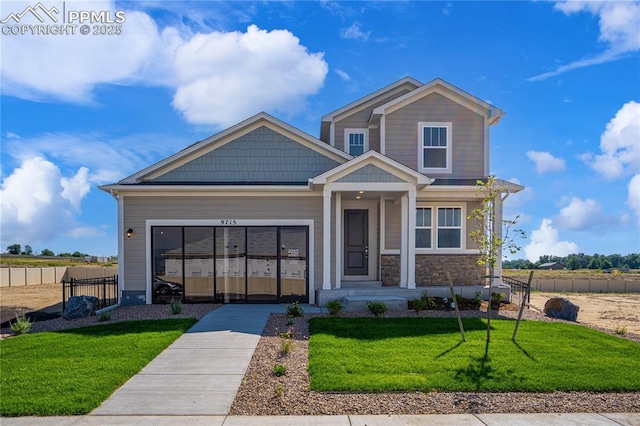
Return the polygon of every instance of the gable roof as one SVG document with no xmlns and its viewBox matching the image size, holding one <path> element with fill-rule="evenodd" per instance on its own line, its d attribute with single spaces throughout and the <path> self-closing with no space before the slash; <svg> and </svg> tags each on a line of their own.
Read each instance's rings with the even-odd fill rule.
<svg viewBox="0 0 640 426">
<path fill-rule="evenodd" d="M 352 158 L 349 154 L 331 146 L 264 112 L 261 112 L 229 128 L 202 141 L 196 143 L 120 181 L 119 184 L 134 184 L 158 177 L 216 149 L 221 147 L 252 131 L 264 126 L 297 142 L 312 150 L 321 154 L 339 163 L 347 161 Z"/>
<path fill-rule="evenodd" d="M 323 116 L 321 120 L 321 125 L 320 136 L 322 140 L 329 132 L 330 123 L 342 116 L 348 116 L 373 104 L 382 97 L 395 94 L 399 94 L 406 90 L 412 91 L 421 86 L 421 82 L 411 77 L 407 76 L 357 100 L 346 105 Z"/>
<path fill-rule="evenodd" d="M 497 123 L 504 114 L 502 110 L 450 84 L 441 79 L 437 78 L 429 82 L 410 92 L 374 109 L 370 119 L 370 123 L 378 120 L 380 116 L 390 113 L 403 107 L 419 99 L 432 93 L 438 93 L 465 107 L 474 111 L 487 118 L 490 125 Z"/>
<path fill-rule="evenodd" d="M 398 162 L 375 151 L 371 150 L 363 154 L 348 161 L 309 180 L 310 185 L 322 185 L 333 182 L 336 182 L 353 173 L 363 169 L 368 165 L 372 165 L 383 172 L 397 177 L 401 182 L 414 182 L 420 186 L 430 185 L 434 180 Z"/>
</svg>

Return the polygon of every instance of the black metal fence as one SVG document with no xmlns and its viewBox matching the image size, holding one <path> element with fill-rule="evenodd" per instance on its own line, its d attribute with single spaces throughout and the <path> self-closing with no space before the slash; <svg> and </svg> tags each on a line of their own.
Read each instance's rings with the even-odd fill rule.
<svg viewBox="0 0 640 426">
<path fill-rule="evenodd" d="M 98 305 L 95 310 L 101 309 L 118 303 L 118 275 L 110 277 L 99 278 L 77 279 L 71 278 L 70 281 L 63 280 L 63 311 L 66 307 L 66 303 L 69 297 L 76 296 L 92 296 L 98 298 Z"/>
<path fill-rule="evenodd" d="M 530 292 L 527 290 L 531 283 L 531 275 L 528 283 L 523 282 L 510 277 L 502 276 L 502 281 L 506 284 L 510 285 L 511 291 L 511 302 L 520 305 L 525 297 L 527 306 L 529 305 L 530 301 Z"/>
</svg>

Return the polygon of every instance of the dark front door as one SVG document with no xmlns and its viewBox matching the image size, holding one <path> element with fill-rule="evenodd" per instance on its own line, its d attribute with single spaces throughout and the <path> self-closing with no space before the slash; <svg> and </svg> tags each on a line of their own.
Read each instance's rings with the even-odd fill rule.
<svg viewBox="0 0 640 426">
<path fill-rule="evenodd" d="M 345 210 L 344 215 L 344 269 L 345 275 L 368 275 L 368 210 Z"/>
</svg>

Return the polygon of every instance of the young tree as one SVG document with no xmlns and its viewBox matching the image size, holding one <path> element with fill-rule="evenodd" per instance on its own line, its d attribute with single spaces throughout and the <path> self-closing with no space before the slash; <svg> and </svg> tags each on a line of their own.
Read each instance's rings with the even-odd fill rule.
<svg viewBox="0 0 640 426">
<path fill-rule="evenodd" d="M 490 339 L 491 291 L 495 280 L 499 280 L 500 276 L 495 276 L 495 266 L 502 255 L 503 249 L 508 249 L 512 255 L 521 249 L 515 242 L 521 238 L 527 238 L 523 230 L 514 228 L 517 222 L 518 216 L 513 220 L 502 220 L 501 211 L 502 194 L 507 192 L 506 188 L 492 176 L 489 176 L 486 181 L 478 180 L 476 194 L 481 197 L 481 207 L 473 209 L 469 217 L 474 224 L 474 228 L 469 234 L 472 240 L 477 244 L 480 255 L 477 264 L 487 267 L 488 273 L 489 301 L 487 311 L 487 343 Z"/>
</svg>

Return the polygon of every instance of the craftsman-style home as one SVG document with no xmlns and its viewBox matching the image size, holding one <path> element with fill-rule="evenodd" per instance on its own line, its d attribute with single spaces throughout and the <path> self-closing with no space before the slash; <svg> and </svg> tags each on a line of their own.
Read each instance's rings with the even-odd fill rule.
<svg viewBox="0 0 640 426">
<path fill-rule="evenodd" d="M 164 303 L 177 297 L 185 302 L 218 301 L 223 302 L 274 303 L 296 301 L 325 304 L 329 300 L 353 295 L 382 294 L 417 297 L 424 288 L 433 294 L 447 285 L 446 270 L 451 273 L 455 286 L 466 292 L 483 288 L 485 271 L 477 265 L 478 251 L 469 235 L 471 223 L 467 216 L 479 205 L 475 182 L 490 175 L 490 129 L 505 114 L 501 110 L 439 79 L 423 84 L 409 76 L 323 116 L 318 139 L 262 112 L 113 184 L 100 187 L 118 200 L 119 276 L 122 304 Z M 524 189 L 519 185 L 503 182 L 506 195 Z M 499 219 L 501 214 L 501 200 L 497 200 Z"/>
</svg>

